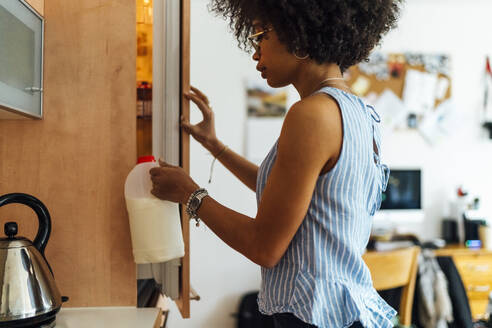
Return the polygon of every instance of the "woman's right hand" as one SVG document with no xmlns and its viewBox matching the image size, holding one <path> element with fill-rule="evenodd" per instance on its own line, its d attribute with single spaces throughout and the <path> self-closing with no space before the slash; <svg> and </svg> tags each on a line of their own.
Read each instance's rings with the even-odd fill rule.
<svg viewBox="0 0 492 328">
<path fill-rule="evenodd" d="M 221 150 L 223 146 L 217 138 L 215 130 L 214 114 L 209 104 L 209 101 L 206 95 L 196 88 L 191 85 L 191 91 L 188 93 L 184 93 L 185 97 L 197 105 L 203 116 L 203 120 L 194 126 L 182 116 L 181 119 L 181 125 L 184 131 L 188 133 L 196 140 L 200 143 L 215 156 Z"/>
</svg>

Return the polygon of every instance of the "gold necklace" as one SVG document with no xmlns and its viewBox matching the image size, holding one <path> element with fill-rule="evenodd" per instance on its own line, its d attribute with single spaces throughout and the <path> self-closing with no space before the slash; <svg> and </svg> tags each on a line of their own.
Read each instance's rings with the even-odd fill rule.
<svg viewBox="0 0 492 328">
<path fill-rule="evenodd" d="M 320 82 L 319 86 L 318 84 L 318 89 L 325 83 L 330 81 L 345 81 L 345 79 L 343 78 L 328 78 Z M 341 85 L 339 84 L 338 86 L 341 87 L 346 90 L 351 90 L 345 85 Z M 336 82 L 334 83 L 328 83 L 328 85 L 326 86 L 333 85 L 337 85 L 337 83 Z"/>
<path fill-rule="evenodd" d="M 328 78 L 324 80 L 319 83 L 319 87 L 320 86 L 326 82 L 336 80 L 340 80 L 344 81 L 346 79 L 342 78 Z"/>
</svg>

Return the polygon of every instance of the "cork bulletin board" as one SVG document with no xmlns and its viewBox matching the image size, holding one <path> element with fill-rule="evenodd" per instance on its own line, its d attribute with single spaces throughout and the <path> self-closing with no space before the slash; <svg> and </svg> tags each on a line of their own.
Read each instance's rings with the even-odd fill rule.
<svg viewBox="0 0 492 328">
<path fill-rule="evenodd" d="M 371 73 L 363 68 L 369 64 L 356 65 L 349 69 L 348 81 L 349 85 L 353 85 L 361 77 L 368 79 L 370 84 L 366 92 L 357 95 L 364 96 L 373 93 L 380 95 L 384 90 L 389 89 L 393 91 L 399 98 L 403 98 L 403 93 L 405 82 L 406 73 L 410 69 L 428 73 L 436 73 L 439 78 L 443 78 L 448 80 L 449 86 L 442 99 L 436 99 L 435 105 L 436 107 L 444 101 L 451 98 L 451 80 L 449 74 L 449 58 L 445 55 L 434 55 L 393 53 L 385 56 L 380 54 L 383 57 L 374 56 L 370 59 L 379 58 L 378 61 L 384 61 L 384 65 L 378 64 L 373 65 L 381 66 L 378 71 L 376 67 Z M 431 64 L 425 65 L 426 58 L 433 57 L 436 62 L 440 61 L 441 67 Z M 412 61 L 408 59 L 409 56 L 420 57 Z M 387 69 L 386 73 L 383 69 Z M 441 59 L 436 57 L 443 57 Z"/>
<path fill-rule="evenodd" d="M 381 114 L 383 123 L 389 130 L 410 129 L 418 129 L 424 138 L 433 143 L 446 133 L 445 119 L 452 111 L 452 83 L 450 75 L 450 57 L 444 54 L 394 53 L 382 53 L 374 52 L 368 60 L 348 69 L 344 75 L 353 92 L 375 106 L 377 111 Z M 440 135 L 436 137 L 436 130 Z"/>
</svg>

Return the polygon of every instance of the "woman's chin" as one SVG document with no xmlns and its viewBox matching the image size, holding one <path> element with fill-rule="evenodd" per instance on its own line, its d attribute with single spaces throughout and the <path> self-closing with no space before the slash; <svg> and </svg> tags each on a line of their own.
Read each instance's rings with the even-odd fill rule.
<svg viewBox="0 0 492 328">
<path fill-rule="evenodd" d="M 279 88 L 284 87 L 290 84 L 288 83 L 281 83 L 278 81 L 273 80 L 270 78 L 267 77 L 265 78 L 268 85 L 273 88 Z"/>
<path fill-rule="evenodd" d="M 265 79 L 265 80 L 270 87 L 276 87 L 277 84 L 275 80 L 274 80 L 270 77 L 266 75 L 262 74 L 262 78 Z"/>
</svg>

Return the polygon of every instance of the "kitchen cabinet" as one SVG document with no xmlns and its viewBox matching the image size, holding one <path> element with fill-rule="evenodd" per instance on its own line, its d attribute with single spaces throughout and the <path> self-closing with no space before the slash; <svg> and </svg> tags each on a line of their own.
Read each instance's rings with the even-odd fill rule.
<svg viewBox="0 0 492 328">
<path fill-rule="evenodd" d="M 54 0 L 28 0 L 46 20 L 44 81 L 45 89 L 43 104 L 46 109 L 42 120 L 0 120 L 0 194 L 20 191 L 34 195 L 46 204 L 51 213 L 53 225 L 46 256 L 52 267 L 61 293 L 71 298 L 63 307 L 123 306 L 136 305 L 136 267 L 133 260 L 127 213 L 123 195 L 124 182 L 137 157 L 136 148 L 135 91 L 136 69 L 135 0 L 90 0 L 78 1 Z M 172 55 L 180 59 L 178 70 L 178 92 L 189 89 L 189 22 L 190 0 L 181 0 L 178 13 L 181 13 L 178 28 L 179 47 Z M 183 317 L 190 317 L 190 299 L 189 222 L 186 212 L 182 210 L 182 225 L 186 256 L 179 260 L 179 278 L 175 285 L 179 290 L 176 301 Z M 36 226 L 32 224 L 32 213 L 21 208 L 8 206 L 0 209 L 0 217 L 18 218 L 26 236 L 33 238 Z M 189 137 L 178 132 L 177 139 L 172 142 L 179 147 L 178 163 L 189 172 Z M 173 93 L 178 111 L 189 118 L 189 102 L 177 93 Z M 151 131 L 156 134 L 164 132 L 162 127 Z M 179 1 L 155 1 L 161 5 Z M 163 123 L 162 116 L 155 119 L 152 123 Z M 178 130 L 177 118 L 170 124 Z M 0 6 L 13 1 L 0 1 Z M 165 138 L 161 135 L 157 136 L 163 143 Z M 160 154 L 166 149 L 162 143 Z M 162 38 L 162 49 L 167 48 Z"/>
<path fill-rule="evenodd" d="M 37 9 L 33 8 L 28 2 L 21 0 L 5 1 L 0 3 L 0 44 L 5 45 L 0 47 L 0 119 L 42 118 L 43 114 L 43 60 L 44 38 L 44 19 L 38 11 L 43 12 L 43 1 L 32 1 Z"/>
<path fill-rule="evenodd" d="M 135 0 L 87 0 L 81 1 L 45 0 L 43 14 L 46 22 L 45 35 L 43 120 L 0 120 L 0 194 L 22 192 L 34 195 L 46 205 L 51 215 L 52 225 L 50 240 L 46 249 L 46 257 L 51 266 L 60 292 L 71 299 L 63 307 L 136 306 L 136 272 L 132 254 L 129 227 L 123 191 L 126 177 L 135 164 L 136 153 L 135 90 Z M 0 207 L 0 218 L 16 220 L 24 236 L 32 240 L 36 235 L 35 212 L 15 205 Z M 18 0 L 1 1 L 1 6 Z"/>
<path fill-rule="evenodd" d="M 436 256 L 451 256 L 460 274 L 468 297 L 473 319 L 478 320 L 484 317 L 488 303 L 488 297 L 490 292 L 492 292 L 492 251 L 481 249 L 474 250 L 459 246 L 455 246 L 442 249 L 436 251 Z"/>
<path fill-rule="evenodd" d="M 42 16 L 44 16 L 44 0 L 24 0 L 33 8 Z"/>
</svg>

